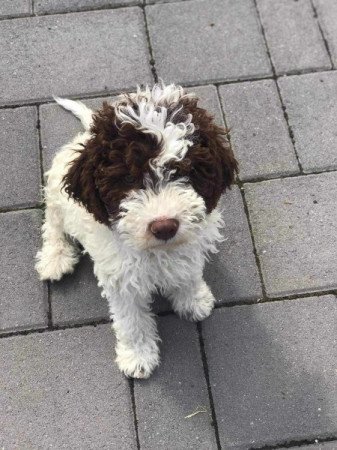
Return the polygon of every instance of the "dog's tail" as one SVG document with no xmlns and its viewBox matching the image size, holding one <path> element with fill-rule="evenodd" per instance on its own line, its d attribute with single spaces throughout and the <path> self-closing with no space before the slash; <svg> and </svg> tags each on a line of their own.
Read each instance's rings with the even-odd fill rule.
<svg viewBox="0 0 337 450">
<path fill-rule="evenodd" d="M 68 99 L 61 98 L 54 96 L 54 100 L 61 106 L 65 109 L 70 111 L 78 118 L 79 118 L 84 127 L 88 131 L 92 124 L 93 111 L 89 108 L 83 103 L 79 101 L 76 101 Z"/>
</svg>

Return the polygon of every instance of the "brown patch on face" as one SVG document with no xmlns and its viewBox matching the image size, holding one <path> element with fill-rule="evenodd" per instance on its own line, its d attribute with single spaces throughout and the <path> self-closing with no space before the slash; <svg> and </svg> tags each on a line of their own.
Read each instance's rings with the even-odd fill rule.
<svg viewBox="0 0 337 450">
<path fill-rule="evenodd" d="M 196 192 L 204 199 L 206 207 L 208 213 L 212 211 L 216 206 L 222 193 L 234 183 L 235 176 L 238 171 L 238 164 L 235 158 L 229 142 L 227 138 L 228 130 L 215 124 L 213 116 L 209 114 L 206 110 L 197 106 L 198 99 L 186 97 L 182 99 L 183 109 L 176 119 L 180 121 L 186 119 L 188 114 L 192 115 L 192 121 L 195 125 L 196 131 L 189 139 L 193 141 L 193 145 L 189 149 L 185 158 L 181 161 L 171 163 L 169 168 L 176 168 L 178 176 L 187 176 Z"/>
<path fill-rule="evenodd" d="M 96 220 L 108 225 L 110 219 L 117 216 L 120 202 L 130 190 L 143 188 L 143 176 L 149 169 L 149 161 L 157 156 L 160 150 L 160 145 L 155 137 L 148 133 L 143 133 L 137 130 L 131 125 L 126 123 L 122 124 L 117 123 L 114 107 L 104 102 L 102 109 L 95 113 L 91 130 L 93 137 L 87 142 L 77 158 L 72 162 L 68 171 L 63 180 L 64 189 L 70 197 L 83 204 L 88 211 L 93 214 Z"/>
</svg>

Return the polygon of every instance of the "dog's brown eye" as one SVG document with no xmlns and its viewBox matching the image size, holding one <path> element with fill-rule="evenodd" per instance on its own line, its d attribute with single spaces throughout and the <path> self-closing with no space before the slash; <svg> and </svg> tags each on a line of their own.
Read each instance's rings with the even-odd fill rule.
<svg viewBox="0 0 337 450">
<path fill-rule="evenodd" d="M 126 184 L 132 184 L 136 181 L 135 177 L 131 176 L 132 175 L 128 175 L 126 176 L 125 176 L 124 180 Z"/>
</svg>

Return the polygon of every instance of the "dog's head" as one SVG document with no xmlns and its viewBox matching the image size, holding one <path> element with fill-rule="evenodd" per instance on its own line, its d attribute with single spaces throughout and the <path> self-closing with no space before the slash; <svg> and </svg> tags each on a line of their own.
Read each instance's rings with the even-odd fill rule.
<svg viewBox="0 0 337 450">
<path fill-rule="evenodd" d="M 139 249 L 176 245 L 196 239 L 207 220 L 207 216 L 216 206 L 222 193 L 233 183 L 238 166 L 226 137 L 226 130 L 216 125 L 211 115 L 198 106 L 198 99 L 192 94 L 187 94 L 181 87 L 157 85 L 152 89 L 139 90 L 134 94 L 122 94 L 113 106 L 106 103 L 93 117 L 92 136 L 72 164 L 64 178 L 64 187 L 69 196 L 78 201 L 101 223 L 115 227 L 125 241 Z"/>
</svg>

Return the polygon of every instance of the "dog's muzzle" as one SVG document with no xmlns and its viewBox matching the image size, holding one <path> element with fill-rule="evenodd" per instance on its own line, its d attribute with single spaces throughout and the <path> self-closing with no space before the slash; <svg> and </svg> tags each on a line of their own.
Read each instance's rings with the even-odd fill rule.
<svg viewBox="0 0 337 450">
<path fill-rule="evenodd" d="M 149 228 L 151 232 L 157 239 L 166 241 L 174 237 L 176 234 L 178 230 L 179 226 L 179 221 L 175 219 L 157 219 L 150 223 Z"/>
</svg>

